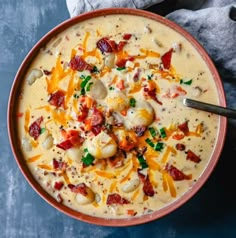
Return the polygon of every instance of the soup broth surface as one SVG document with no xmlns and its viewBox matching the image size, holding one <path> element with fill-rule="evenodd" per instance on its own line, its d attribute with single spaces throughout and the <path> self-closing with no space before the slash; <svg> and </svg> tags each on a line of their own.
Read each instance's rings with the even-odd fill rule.
<svg viewBox="0 0 236 238">
<path fill-rule="evenodd" d="M 108 15 L 87 20 L 74 25 L 55 36 L 36 55 L 23 79 L 17 114 L 18 118 L 18 136 L 25 161 L 34 177 L 45 190 L 60 203 L 80 212 L 94 216 L 108 218 L 119 218 L 139 216 L 159 210 L 179 198 L 190 189 L 202 174 L 208 163 L 215 145 L 219 123 L 219 116 L 182 106 L 182 98 L 187 97 L 218 105 L 218 97 L 214 80 L 207 66 L 195 48 L 184 38 L 172 29 L 151 19 L 128 15 Z"/>
</svg>

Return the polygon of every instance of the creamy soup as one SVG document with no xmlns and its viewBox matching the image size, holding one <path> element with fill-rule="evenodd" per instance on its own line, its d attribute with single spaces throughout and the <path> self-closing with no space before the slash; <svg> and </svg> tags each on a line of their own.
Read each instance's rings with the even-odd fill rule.
<svg viewBox="0 0 236 238">
<path fill-rule="evenodd" d="M 23 79 L 18 109 L 18 134 L 25 161 L 36 180 L 46 191 L 60 203 L 80 212 L 94 216 L 109 218 L 120 218 L 138 216 L 156 211 L 170 204 L 189 190 L 200 177 L 208 163 L 215 145 L 215 140 L 218 132 L 219 116 L 182 106 L 182 98 L 188 97 L 218 105 L 216 86 L 209 70 L 199 54 L 186 39 L 170 28 L 153 20 L 137 16 L 121 15 L 110 15 L 87 20 L 72 26 L 51 39 L 37 54 Z"/>
</svg>

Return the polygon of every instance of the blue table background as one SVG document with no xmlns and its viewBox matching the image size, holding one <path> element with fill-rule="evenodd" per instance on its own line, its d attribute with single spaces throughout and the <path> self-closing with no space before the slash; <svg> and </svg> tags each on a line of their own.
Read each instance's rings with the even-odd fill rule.
<svg viewBox="0 0 236 238">
<path fill-rule="evenodd" d="M 214 171 L 199 193 L 190 200 L 183 206 L 172 213 L 158 220 L 145 224 L 137 226 L 120 228 L 108 227 L 102 227 L 85 223 L 66 216 L 49 205 L 32 189 L 23 176 L 18 168 L 11 151 L 7 133 L 7 106 L 11 85 L 18 68 L 26 55 L 31 48 L 41 37 L 55 26 L 70 17 L 67 10 L 65 0 L 56 1 L 54 0 L 0 0 L 0 101 L 1 105 L 0 120 L 0 238 L 37 238 L 62 237 L 69 238 L 80 237 L 82 238 L 95 236 L 96 238 L 121 237 L 127 238 L 152 237 L 176 238 L 183 237 L 199 237 L 203 238 L 218 237 L 236 237 L 236 198 L 235 194 L 236 172 L 236 157 L 235 136 L 236 132 L 235 127 L 230 120 L 229 123 L 227 137 L 224 149 L 221 157 Z"/>
</svg>

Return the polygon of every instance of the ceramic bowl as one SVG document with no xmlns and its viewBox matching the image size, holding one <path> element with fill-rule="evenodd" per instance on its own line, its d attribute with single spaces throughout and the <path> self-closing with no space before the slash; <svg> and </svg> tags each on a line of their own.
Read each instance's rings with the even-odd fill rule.
<svg viewBox="0 0 236 238">
<path fill-rule="evenodd" d="M 114 8 L 110 9 L 104 9 L 86 13 L 68 20 L 55 27 L 41 39 L 37 43 L 28 54 L 21 65 L 15 77 L 10 94 L 8 109 L 8 130 L 11 147 L 16 161 L 21 171 L 28 182 L 37 193 L 52 206 L 67 215 L 76 219 L 93 224 L 105 226 L 130 226 L 149 222 L 160 218 L 172 212 L 189 200 L 193 196 L 197 193 L 199 189 L 203 186 L 215 167 L 220 156 L 224 143 L 226 132 L 226 120 L 224 117 L 220 117 L 220 136 L 216 140 L 216 146 L 209 163 L 197 182 L 193 187 L 180 198 L 166 207 L 151 214 L 147 214 L 139 217 L 134 217 L 127 219 L 109 219 L 109 220 L 84 214 L 71 209 L 60 203 L 59 203 L 42 188 L 33 177 L 26 164 L 21 153 L 20 146 L 16 136 L 17 131 L 16 124 L 16 107 L 21 81 L 30 63 L 37 53 L 51 38 L 72 25 L 91 18 L 112 14 L 128 14 L 141 16 L 153 19 L 171 28 L 180 34 L 190 42 L 194 48 L 196 48 L 202 58 L 206 63 L 214 79 L 218 91 L 219 103 L 222 107 L 226 105 L 225 95 L 219 75 L 211 59 L 203 48 L 189 33 L 173 22 L 153 13 L 142 10 L 119 8 Z"/>
</svg>

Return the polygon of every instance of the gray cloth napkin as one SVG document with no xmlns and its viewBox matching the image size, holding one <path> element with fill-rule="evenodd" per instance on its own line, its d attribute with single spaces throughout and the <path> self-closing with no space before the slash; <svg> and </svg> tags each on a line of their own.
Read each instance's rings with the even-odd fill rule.
<svg viewBox="0 0 236 238">
<path fill-rule="evenodd" d="M 175 22 L 184 28 L 194 36 L 204 47 L 214 62 L 220 74 L 224 84 L 228 105 L 236 109 L 236 0 L 176 0 L 176 7 L 180 10 L 176 10 L 166 15 L 167 18 Z M 71 17 L 72 17 L 86 11 L 108 7 L 124 7 L 141 8 L 143 9 L 166 0 L 96 0 L 66 0 L 68 9 Z"/>
<path fill-rule="evenodd" d="M 66 0 L 67 6 L 68 9 L 71 17 L 81 14 L 81 13 L 93 10 L 98 9 L 113 7 L 135 8 L 138 8 L 143 9 L 153 5 L 161 2 L 165 0 Z"/>
</svg>

